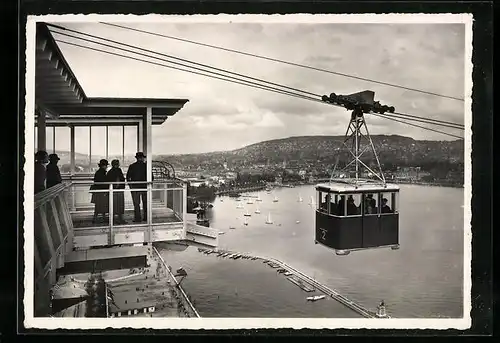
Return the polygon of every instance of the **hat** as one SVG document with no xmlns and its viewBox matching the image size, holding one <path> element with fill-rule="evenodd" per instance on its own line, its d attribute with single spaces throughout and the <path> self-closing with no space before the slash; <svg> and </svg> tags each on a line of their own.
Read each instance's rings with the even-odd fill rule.
<svg viewBox="0 0 500 343">
<path fill-rule="evenodd" d="M 53 153 L 52 155 L 51 153 L 48 157 L 50 161 L 57 160 L 57 161 L 60 160 L 60 159 L 57 154 Z"/>
<path fill-rule="evenodd" d="M 43 150 L 39 150 L 41 151 L 37 151 L 35 155 L 35 159 L 39 161 L 42 160 L 44 160 L 47 156 L 47 152 Z"/>
<path fill-rule="evenodd" d="M 145 158 L 147 156 L 142 152 L 137 152 L 135 156 L 137 158 L 141 157 Z"/>
<path fill-rule="evenodd" d="M 114 166 L 118 166 L 119 164 L 119 160 L 117 159 L 115 159 L 111 161 L 111 165 Z"/>
<path fill-rule="evenodd" d="M 98 166 L 108 166 L 109 164 L 107 160 L 105 159 L 101 159 L 99 162 Z"/>
</svg>

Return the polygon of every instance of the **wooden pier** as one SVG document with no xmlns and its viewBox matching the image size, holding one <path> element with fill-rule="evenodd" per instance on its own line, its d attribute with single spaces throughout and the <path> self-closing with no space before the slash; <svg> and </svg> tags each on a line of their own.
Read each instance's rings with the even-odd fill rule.
<svg viewBox="0 0 500 343">
<path fill-rule="evenodd" d="M 245 258 L 253 260 L 259 260 L 273 268 L 281 268 L 287 270 L 283 275 L 287 276 L 287 280 L 288 280 L 307 292 L 311 292 L 316 290 L 321 292 L 357 313 L 366 318 L 379 318 L 374 311 L 372 311 L 340 294 L 339 292 L 324 285 L 282 261 L 272 258 L 253 255 L 248 253 L 244 253 L 219 249 L 217 252 L 223 252 L 222 258 L 226 253 L 231 255 L 238 254 Z M 208 249 L 199 249 L 200 252 L 210 251 Z M 384 319 L 392 317 L 387 315 Z"/>
</svg>

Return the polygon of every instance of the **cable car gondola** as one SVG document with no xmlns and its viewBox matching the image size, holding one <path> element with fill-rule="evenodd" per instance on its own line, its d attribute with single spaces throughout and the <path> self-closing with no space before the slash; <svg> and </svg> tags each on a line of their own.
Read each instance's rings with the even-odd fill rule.
<svg viewBox="0 0 500 343">
<path fill-rule="evenodd" d="M 399 216 L 398 207 L 399 189 L 398 185 L 386 183 L 375 148 L 368 131 L 364 118 L 366 111 L 366 105 L 371 106 L 372 102 L 361 103 L 359 107 L 354 108 L 345 137 L 342 143 L 343 149 L 339 149 L 337 160 L 329 182 L 316 185 L 316 208 L 315 243 L 335 250 L 337 255 L 347 255 L 352 251 L 388 247 L 394 250 L 399 249 Z M 345 167 L 337 171 L 341 155 L 344 150 L 353 158 L 350 162 L 346 161 Z M 378 169 L 361 160 L 361 156 L 369 150 L 373 152 L 372 164 L 376 164 Z M 348 97 L 337 97 L 337 99 L 348 99 Z"/>
</svg>

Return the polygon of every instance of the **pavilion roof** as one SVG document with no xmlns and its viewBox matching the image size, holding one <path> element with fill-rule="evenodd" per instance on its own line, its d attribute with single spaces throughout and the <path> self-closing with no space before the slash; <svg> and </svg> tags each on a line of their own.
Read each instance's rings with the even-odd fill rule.
<svg viewBox="0 0 500 343">
<path fill-rule="evenodd" d="M 35 89 L 36 111 L 46 113 L 47 126 L 87 125 L 125 125 L 129 122 L 135 122 L 145 114 L 148 107 L 152 108 L 152 125 L 161 125 L 168 117 L 172 116 L 182 108 L 189 100 L 185 99 L 121 98 L 104 98 L 88 97 L 63 55 L 46 24 L 38 22 L 36 38 L 36 60 Z"/>
</svg>

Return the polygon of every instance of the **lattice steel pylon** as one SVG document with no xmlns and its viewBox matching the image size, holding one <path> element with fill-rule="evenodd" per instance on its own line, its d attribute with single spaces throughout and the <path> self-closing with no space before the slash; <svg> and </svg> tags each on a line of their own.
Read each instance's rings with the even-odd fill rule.
<svg viewBox="0 0 500 343">
<path fill-rule="evenodd" d="M 381 182 L 385 185 L 386 182 L 377 153 L 366 124 L 363 111 L 360 109 L 354 109 L 340 149 L 339 149 L 335 165 L 330 178 L 331 183 L 334 179 L 337 172 L 337 178 L 343 179 L 348 182 L 357 183 L 361 181 L 377 181 Z M 373 155 L 377 166 L 375 171 L 371 168 L 360 158 L 369 150 Z M 340 160 L 343 151 L 347 151 L 349 155 L 352 159 L 341 169 L 337 171 Z M 369 173 L 372 178 L 362 178 L 361 176 L 363 169 Z M 350 176 L 354 172 L 354 177 Z M 348 176 L 346 179 L 346 172 Z"/>
</svg>

